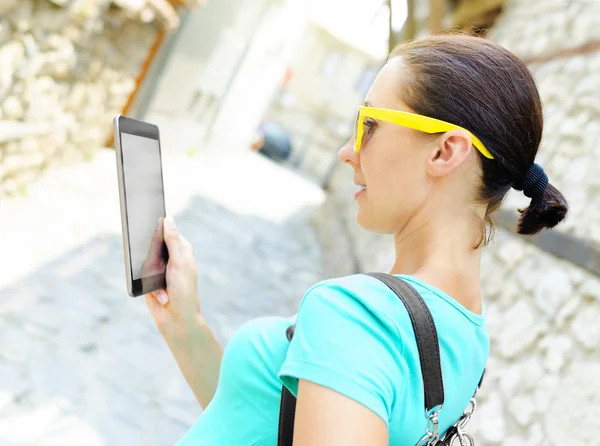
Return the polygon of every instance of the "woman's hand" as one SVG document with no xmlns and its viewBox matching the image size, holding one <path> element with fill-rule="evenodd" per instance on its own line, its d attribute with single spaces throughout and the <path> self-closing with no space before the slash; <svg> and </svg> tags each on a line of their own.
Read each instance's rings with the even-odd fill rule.
<svg viewBox="0 0 600 446">
<path fill-rule="evenodd" d="M 147 278 L 156 275 L 165 273 L 166 263 L 166 248 L 164 245 L 163 229 L 164 223 L 164 218 L 160 217 L 158 221 L 154 232 L 151 241 L 147 256 L 142 266 L 141 273 L 141 277 Z"/>
<path fill-rule="evenodd" d="M 167 289 L 151 293 L 146 296 L 147 304 L 159 330 L 165 339 L 179 367 L 201 406 L 205 408 L 213 398 L 218 382 L 222 352 L 221 347 L 202 317 L 197 292 L 197 270 L 192 248 L 189 242 L 178 233 L 173 218 L 166 218 L 163 225 L 164 237 L 169 256 L 166 271 Z M 159 240 L 162 247 L 162 237 L 155 237 L 154 241 Z M 157 250 L 151 248 L 155 258 Z M 156 264 L 151 260 L 148 264 Z"/>
<path fill-rule="evenodd" d="M 167 289 L 150 293 L 146 295 L 147 304 L 159 330 L 168 343 L 172 337 L 186 334 L 190 327 L 202 319 L 197 291 L 197 269 L 191 245 L 177 231 L 174 220 L 168 216 L 163 223 L 164 238 L 168 251 L 169 257 L 166 269 L 166 277 Z"/>
</svg>

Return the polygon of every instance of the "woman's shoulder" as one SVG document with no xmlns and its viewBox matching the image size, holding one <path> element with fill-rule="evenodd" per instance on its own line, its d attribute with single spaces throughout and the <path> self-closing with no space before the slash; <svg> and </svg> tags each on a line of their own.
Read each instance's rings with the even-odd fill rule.
<svg viewBox="0 0 600 446">
<path fill-rule="evenodd" d="M 364 274 L 356 274 L 324 280 L 312 286 L 306 293 L 303 298 L 298 311 L 299 317 L 303 312 L 312 311 L 319 311 L 320 306 L 329 306 L 336 305 L 353 311 L 341 311 L 340 314 L 348 314 L 354 317 L 363 314 L 381 321 L 402 327 L 412 327 L 407 310 L 398 297 L 385 283 L 371 276 Z M 485 327 L 485 316 L 471 312 L 446 293 L 439 289 L 413 276 L 402 275 L 397 276 L 413 287 L 425 301 L 437 324 L 445 325 L 445 323 Z"/>
<path fill-rule="evenodd" d="M 348 330 L 354 325 L 371 326 L 370 332 L 375 332 L 374 327 L 378 327 L 394 337 L 400 334 L 397 328 L 407 324 L 410 325 L 410 320 L 405 308 L 394 293 L 382 282 L 370 276 L 362 274 L 355 274 L 347 276 L 328 279 L 317 283 L 308 290 L 301 301 L 297 314 L 298 320 L 321 318 L 321 314 L 329 314 L 327 321 L 332 326 L 339 324 L 346 326 Z"/>
<path fill-rule="evenodd" d="M 330 295 L 334 295 L 345 296 L 347 299 L 354 300 L 370 307 L 384 307 L 386 303 L 393 302 L 392 296 L 395 296 L 391 290 L 382 282 L 372 277 L 365 274 L 354 274 L 351 275 L 333 278 L 321 281 L 312 286 L 306 293 L 301 304 L 308 299 L 321 299 Z"/>
<path fill-rule="evenodd" d="M 347 332 L 354 327 L 358 330 L 366 326 L 371 326 L 371 333 L 378 331 L 373 328 L 383 329 L 389 333 L 390 329 L 395 332 L 396 321 L 404 308 L 390 289 L 383 283 L 369 276 L 362 274 L 347 275 L 321 281 L 312 286 L 305 294 L 298 308 L 297 321 L 301 324 L 308 321 L 321 320 L 323 324 L 332 327 L 343 326 Z"/>
</svg>

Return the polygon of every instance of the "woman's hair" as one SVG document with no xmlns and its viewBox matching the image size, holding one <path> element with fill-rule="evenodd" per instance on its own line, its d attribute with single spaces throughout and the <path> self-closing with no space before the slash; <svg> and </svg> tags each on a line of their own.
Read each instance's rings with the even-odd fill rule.
<svg viewBox="0 0 600 446">
<path fill-rule="evenodd" d="M 417 113 L 439 119 L 466 128 L 478 137 L 495 158 L 490 160 L 480 154 L 483 175 L 478 201 L 488 204 L 485 221 L 491 225 L 490 215 L 499 208 L 507 192 L 513 187 L 524 191 L 533 200 L 526 209 L 519 210 L 521 214 L 516 230 L 521 234 L 534 234 L 545 228 L 552 228 L 565 218 L 568 208 L 566 200 L 558 190 L 547 182 L 547 178 L 543 172 L 534 162 L 542 136 L 543 120 L 541 100 L 532 75 L 520 59 L 502 47 L 482 38 L 463 35 L 438 35 L 400 45 L 390 54 L 390 58 L 400 55 L 409 72 L 408 80 L 401 87 L 400 95 L 406 104 Z M 531 192 L 532 174 L 538 190 Z M 484 235 L 484 240 L 488 242 L 489 236 Z"/>
</svg>

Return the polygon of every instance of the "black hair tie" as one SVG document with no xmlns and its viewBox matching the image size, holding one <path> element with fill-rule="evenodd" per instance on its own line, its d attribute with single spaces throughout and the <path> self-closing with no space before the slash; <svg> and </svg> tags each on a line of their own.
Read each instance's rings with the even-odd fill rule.
<svg viewBox="0 0 600 446">
<path fill-rule="evenodd" d="M 548 177 L 541 166 L 534 163 L 530 167 L 525 175 L 519 180 L 514 182 L 513 188 L 522 192 L 528 197 L 533 199 L 541 197 L 549 183 Z"/>
</svg>

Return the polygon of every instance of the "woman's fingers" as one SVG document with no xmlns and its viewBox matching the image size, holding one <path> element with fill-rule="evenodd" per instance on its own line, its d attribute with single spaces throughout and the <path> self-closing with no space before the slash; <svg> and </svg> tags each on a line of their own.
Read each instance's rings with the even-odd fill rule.
<svg viewBox="0 0 600 446">
<path fill-rule="evenodd" d="M 164 224 L 163 222 L 164 218 L 159 218 L 158 223 L 157 221 L 157 226 L 153 234 L 148 255 L 149 258 L 153 258 L 160 257 L 162 249 L 163 239 L 163 228 Z"/>
<path fill-rule="evenodd" d="M 172 217 L 167 217 L 164 221 L 164 239 L 168 249 L 169 253 L 169 258 L 176 260 L 177 258 L 183 242 L 177 231 L 175 222 Z"/>
<path fill-rule="evenodd" d="M 146 301 L 148 306 L 152 309 L 157 307 L 157 305 L 163 306 L 167 304 L 169 300 L 167 293 L 163 290 L 160 290 L 146 294 Z"/>
<path fill-rule="evenodd" d="M 156 300 L 162 305 L 166 305 L 169 301 L 168 295 L 165 290 L 159 290 L 155 295 Z"/>
<path fill-rule="evenodd" d="M 162 254 L 163 250 L 163 218 L 159 218 L 156 228 L 153 234 L 147 256 L 142 266 L 142 276 L 152 276 L 164 272 L 164 262 Z"/>
</svg>

